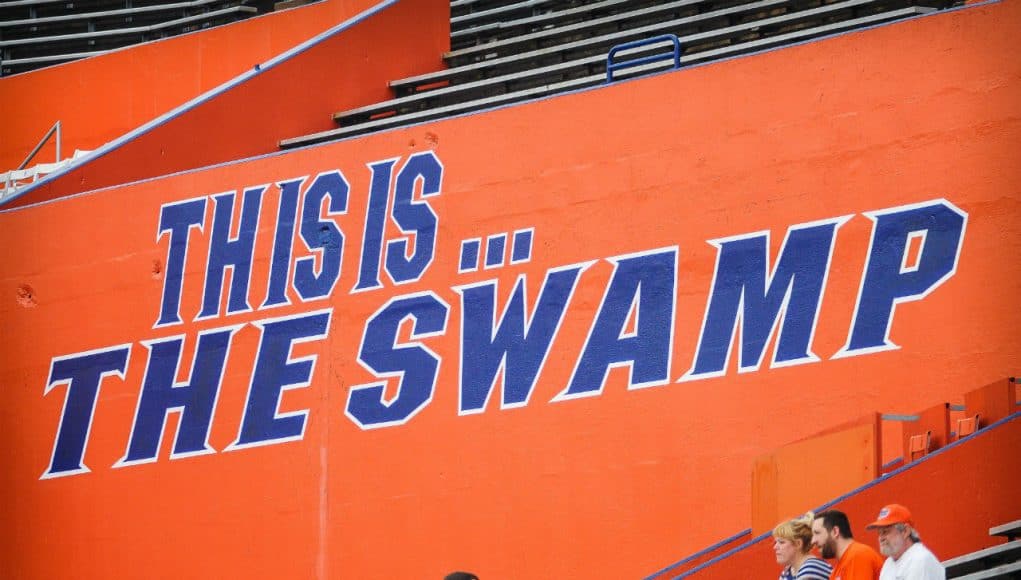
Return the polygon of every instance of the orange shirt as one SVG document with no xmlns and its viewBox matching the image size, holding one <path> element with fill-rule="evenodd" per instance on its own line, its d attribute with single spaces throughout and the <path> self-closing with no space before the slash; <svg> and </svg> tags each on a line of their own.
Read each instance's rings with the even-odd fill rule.
<svg viewBox="0 0 1021 580">
<path fill-rule="evenodd" d="M 836 564 L 830 576 L 830 580 L 878 580 L 884 560 L 877 552 L 870 547 L 857 541 L 852 541 Z"/>
</svg>

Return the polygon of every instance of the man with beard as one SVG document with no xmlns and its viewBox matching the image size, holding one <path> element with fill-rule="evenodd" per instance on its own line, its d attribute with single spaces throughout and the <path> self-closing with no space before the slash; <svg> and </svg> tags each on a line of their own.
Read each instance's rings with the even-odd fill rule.
<svg viewBox="0 0 1021 580">
<path fill-rule="evenodd" d="M 931 551 L 921 544 L 919 535 L 914 529 L 911 515 L 907 508 L 898 504 L 892 504 L 882 508 L 876 521 L 868 525 L 865 529 L 877 529 L 879 537 L 880 552 L 888 557 L 881 570 L 880 580 L 945 580 L 945 570 Z"/>
<path fill-rule="evenodd" d="M 813 522 L 812 544 L 820 549 L 823 558 L 837 560 L 830 575 L 830 580 L 878 580 L 883 563 L 883 558 L 870 547 L 854 540 L 847 516 L 842 512 L 835 510 L 829 510 L 817 514 Z"/>
</svg>

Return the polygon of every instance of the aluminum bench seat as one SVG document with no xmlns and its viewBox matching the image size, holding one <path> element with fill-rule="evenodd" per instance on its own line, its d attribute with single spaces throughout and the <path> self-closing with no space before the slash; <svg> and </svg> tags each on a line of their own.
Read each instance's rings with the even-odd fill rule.
<svg viewBox="0 0 1021 580">
<path fill-rule="evenodd" d="M 42 17 L 73 14 L 80 12 L 107 10 L 127 7 L 125 0 L 16 0 L 14 1 L 0 1 L 0 20 L 11 20 L 32 17 Z M 149 1 L 143 2 L 135 3 L 147 5 L 160 3 Z"/>
<path fill-rule="evenodd" d="M 992 536 L 1001 536 L 1005 537 L 1009 540 L 1013 540 L 1016 538 L 1021 537 L 1021 519 L 990 528 L 989 533 Z"/>
<path fill-rule="evenodd" d="M 8 20 L 0 20 L 0 29 L 24 26 L 39 26 L 48 24 L 105 17 L 133 16 L 156 12 L 173 12 L 180 9 L 198 7 L 224 1 L 222 0 L 192 0 L 183 2 L 174 2 L 157 5 L 128 8 L 121 8 L 89 12 L 80 12 L 72 14 L 65 14 Z"/>
<path fill-rule="evenodd" d="M 564 0 L 520 0 L 516 2 L 487 9 L 451 17 L 451 28 L 452 32 L 504 21 L 509 17 L 520 18 L 526 15 L 533 15 L 542 11 L 553 10 L 556 6 L 564 4 Z"/>
<path fill-rule="evenodd" d="M 948 575 L 947 578 L 955 578 L 955 580 L 1013 580 L 1021 576 L 1021 561 L 1008 564 L 962 576 L 953 577 Z"/>
<path fill-rule="evenodd" d="M 521 0 L 451 0 L 451 16 L 457 16 L 484 11 L 519 3 Z"/>
<path fill-rule="evenodd" d="M 54 64 L 62 62 L 95 56 L 109 52 L 108 50 L 100 50 L 98 51 L 57 54 L 53 55 L 28 57 L 12 59 L 5 59 L 1 61 L 4 67 L 22 65 L 45 64 Z"/>
<path fill-rule="evenodd" d="M 0 2 L 0 8 L 4 8 L 26 6 L 34 6 L 48 4 L 55 4 L 64 0 L 16 0 L 12 1 L 8 1 Z"/>
<path fill-rule="evenodd" d="M 0 2 L 0 9 L 19 7 L 32 7 L 48 5 L 63 4 L 69 3 L 68 0 L 10 0 Z M 100 3 L 95 1 L 79 0 L 72 3 L 78 8 Z M 107 3 L 111 3 L 111 0 L 107 0 Z"/>
<path fill-rule="evenodd" d="M 86 41 L 109 36 L 136 35 L 192 23 L 198 23 L 221 16 L 244 13 L 253 14 L 258 11 L 254 7 L 238 5 L 231 7 L 161 22 L 150 25 L 72 34 L 5 40 L 0 40 L 0 47 L 47 44 L 51 43 L 82 40 Z"/>
<path fill-rule="evenodd" d="M 661 3 L 661 0 L 603 0 L 582 5 L 568 4 L 564 6 L 549 5 L 546 10 L 529 10 L 515 18 L 502 18 L 486 23 L 467 26 L 456 26 L 455 19 L 451 21 L 451 37 L 452 51 L 482 42 L 488 42 L 543 30 L 553 26 L 584 22 L 610 14 L 621 13 Z"/>
</svg>

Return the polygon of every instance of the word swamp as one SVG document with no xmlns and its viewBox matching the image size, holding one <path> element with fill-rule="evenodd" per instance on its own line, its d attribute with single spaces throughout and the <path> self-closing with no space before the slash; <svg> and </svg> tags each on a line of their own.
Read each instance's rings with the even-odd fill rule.
<svg viewBox="0 0 1021 580">
<path fill-rule="evenodd" d="M 455 240 L 460 256 L 436 256 L 441 219 L 435 201 L 442 195 L 445 169 L 434 151 L 367 163 L 370 176 L 364 215 L 349 215 L 351 183 L 340 169 L 263 185 L 163 204 L 156 220 L 156 241 L 166 246 L 166 268 L 153 332 L 169 332 L 188 323 L 187 332 L 52 358 L 44 392 L 63 392 L 63 405 L 44 479 L 90 472 L 85 462 L 90 432 L 104 381 L 127 378 L 129 365 L 144 365 L 130 434 L 116 468 L 157 461 L 169 413 L 180 413 L 170 459 L 217 453 L 209 438 L 234 341 L 241 329 L 259 334 L 254 359 L 241 361 L 248 378 L 246 401 L 235 440 L 219 452 L 302 440 L 310 410 L 280 412 L 285 392 L 316 384 L 346 392 L 344 416 L 362 430 L 405 425 L 434 400 L 441 364 L 457 364 L 458 415 L 484 413 L 499 384 L 499 409 L 527 406 L 551 356 L 572 361 L 573 370 L 550 403 L 601 395 L 613 368 L 626 367 L 629 390 L 725 376 L 733 356 L 740 373 L 759 370 L 768 351 L 771 368 L 821 361 L 812 346 L 839 229 L 851 219 L 871 220 L 872 233 L 845 344 L 832 358 L 869 354 L 898 348 L 889 338 L 897 304 L 924 298 L 955 274 L 969 216 L 948 200 L 939 199 L 790 225 L 776 259 L 770 264 L 770 232 L 762 231 L 709 240 L 717 255 L 696 345 L 683 372 L 673 368 L 680 244 L 548 267 L 537 280 L 521 272 L 506 299 L 500 301 L 496 277 L 477 279 L 486 269 L 529 262 L 541 228 L 526 224 L 516 231 Z M 358 342 L 356 363 L 376 380 L 365 384 L 338 384 L 316 374 L 318 355 L 292 356 L 294 345 L 324 342 L 331 335 Z M 583 314 L 570 306 L 578 289 L 593 279 L 585 274 L 600 259 L 613 267 L 593 312 L 584 314 L 588 332 L 580 349 L 559 346 L 557 337 L 566 318 Z M 423 276 L 438 265 L 457 265 L 456 274 L 474 274 L 471 283 L 423 288 Z M 356 329 L 335 313 L 354 295 L 379 305 Z M 430 347 L 430 339 L 456 335 L 457 354 Z M 354 226 L 361 235 L 359 247 L 345 248 Z M 251 321 L 251 312 L 275 311 L 276 315 Z M 537 299 L 528 305 L 528 286 L 538 285 Z M 200 254 L 206 256 L 201 268 L 187 262 Z M 188 380 L 177 381 L 180 368 L 191 368 Z M 190 357 L 183 352 L 186 339 L 195 345 Z M 259 276 L 252 272 L 257 262 L 268 264 Z M 267 256 L 258 255 L 257 246 L 271 248 Z"/>
</svg>

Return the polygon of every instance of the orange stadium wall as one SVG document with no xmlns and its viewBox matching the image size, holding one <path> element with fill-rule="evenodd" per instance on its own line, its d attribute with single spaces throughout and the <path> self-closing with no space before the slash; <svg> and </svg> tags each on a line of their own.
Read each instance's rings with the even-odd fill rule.
<svg viewBox="0 0 1021 580">
<path fill-rule="evenodd" d="M 750 526 L 749 474 L 756 457 L 871 412 L 927 408 L 1017 372 L 1021 285 L 1021 175 L 1015 162 L 1021 145 L 1021 67 L 1016 40 L 1021 1 L 1007 0 L 919 18 L 793 47 L 501 109 L 94 191 L 51 202 L 0 211 L 2 344 L 0 363 L 0 488 L 3 494 L 0 558 L 12 578 L 201 577 L 436 578 L 461 567 L 487 578 L 638 578 Z M 958 481 L 949 476 L 927 479 L 933 495 L 951 493 Z M 996 437 L 988 454 L 963 453 L 962 463 L 1018 447 Z"/>
<path fill-rule="evenodd" d="M 331 112 L 388 98 L 387 80 L 436 69 L 441 65 L 440 54 L 449 47 L 449 3 L 433 1 L 330 0 L 269 14 L 233 24 L 123 49 L 99 56 L 0 79 L 0 107 L 5 120 L 0 147 L 0 168 L 15 168 L 57 119 L 62 122 L 62 156 L 67 157 L 76 149 L 93 150 L 222 85 L 323 32 L 376 6 L 381 13 L 320 43 L 188 113 L 190 119 L 175 119 L 132 143 L 132 151 L 92 166 L 102 179 L 91 174 L 67 176 L 60 192 L 79 191 L 273 151 L 278 139 L 332 127 Z M 53 162 L 54 146 L 52 142 L 37 155 L 36 162 Z"/>
</svg>

